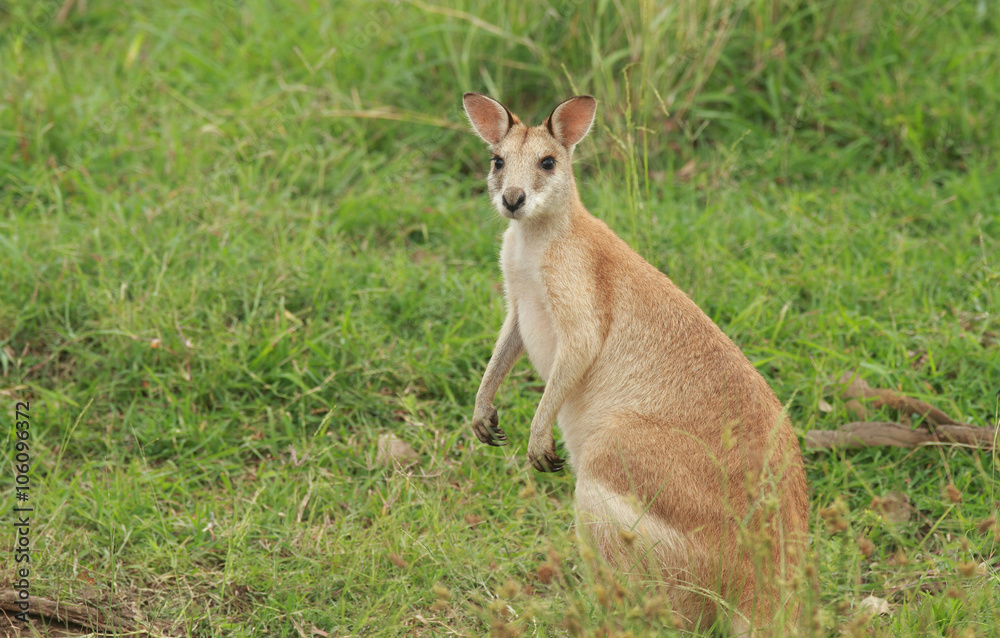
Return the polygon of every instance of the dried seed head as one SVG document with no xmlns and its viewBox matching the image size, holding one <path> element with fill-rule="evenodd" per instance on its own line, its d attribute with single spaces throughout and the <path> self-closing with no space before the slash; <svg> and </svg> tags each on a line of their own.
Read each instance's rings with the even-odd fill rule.
<svg viewBox="0 0 1000 638">
<path fill-rule="evenodd" d="M 533 603 L 526 606 L 520 615 L 521 619 L 528 623 L 532 623 L 536 617 L 540 615 L 541 609 L 535 604 Z"/>
<path fill-rule="evenodd" d="M 660 596 L 653 596 L 644 601 L 641 613 L 650 621 L 657 621 L 662 620 L 665 613 L 669 611 L 669 606 L 664 598 Z"/>
<path fill-rule="evenodd" d="M 986 534 L 997 525 L 997 521 L 996 517 L 990 517 L 980 522 L 977 526 L 977 530 L 982 534 Z"/>
<path fill-rule="evenodd" d="M 975 562 L 971 561 L 961 563 L 958 567 L 958 571 L 962 576 L 966 578 L 970 578 L 976 575 L 978 566 Z"/>
<path fill-rule="evenodd" d="M 824 623 L 824 619 L 821 607 L 817 607 L 812 610 L 812 615 L 810 619 L 810 627 L 813 633 L 818 633 L 822 631 Z"/>
<path fill-rule="evenodd" d="M 945 490 L 948 499 L 954 504 L 961 502 L 962 498 L 961 492 L 959 490 L 953 483 L 948 483 Z"/>
<path fill-rule="evenodd" d="M 819 509 L 819 516 L 826 522 L 827 530 L 831 533 L 838 533 L 847 530 L 849 526 L 846 516 L 846 505 L 838 499 L 832 506 Z"/>
<path fill-rule="evenodd" d="M 598 603 L 603 606 L 609 606 L 610 601 L 610 597 L 605 587 L 599 583 L 592 586 L 592 591 Z"/>
<path fill-rule="evenodd" d="M 898 491 L 892 491 L 882 496 L 877 496 L 872 499 L 869 508 L 879 513 L 887 520 L 894 523 L 904 523 L 909 521 L 912 517 L 913 508 L 910 503 L 910 497 L 905 493 Z"/>
<path fill-rule="evenodd" d="M 465 521 L 468 525 L 473 526 L 480 524 L 485 519 L 475 514 L 469 513 L 464 516 Z"/>
<path fill-rule="evenodd" d="M 451 593 L 449 589 L 440 584 L 436 584 L 432 587 L 432 591 L 438 599 L 446 601 L 451 599 Z"/>
<path fill-rule="evenodd" d="M 796 562 L 800 556 L 800 551 L 797 545 L 791 543 L 786 549 L 786 553 L 790 561 L 794 563 Z"/>
<path fill-rule="evenodd" d="M 875 549 L 874 543 L 866 537 L 860 536 L 858 539 L 858 546 L 859 550 L 866 558 L 870 558 Z"/>
<path fill-rule="evenodd" d="M 733 435 L 733 430 L 734 422 L 727 422 L 722 429 L 722 439 L 723 451 L 730 451 L 735 444 L 735 442 Z"/>
<path fill-rule="evenodd" d="M 759 486 L 758 477 L 756 473 L 749 471 L 745 473 L 744 480 L 746 493 L 748 498 L 751 502 L 756 500 L 759 493 Z"/>
<path fill-rule="evenodd" d="M 631 546 L 634 542 L 637 537 L 636 533 L 632 531 L 622 528 L 620 528 L 618 532 L 619 536 L 626 545 Z"/>
<path fill-rule="evenodd" d="M 431 605 L 430 609 L 435 612 L 441 612 L 446 611 L 450 609 L 450 605 L 447 601 L 443 600 L 439 600 Z"/>
<path fill-rule="evenodd" d="M 404 569 L 408 567 L 408 563 L 403 557 L 398 554 L 394 553 L 389 553 L 389 559 L 395 567 L 400 569 Z"/>
<path fill-rule="evenodd" d="M 844 630 L 844 634 L 853 638 L 863 638 L 867 636 L 867 626 L 869 622 L 876 614 L 870 611 L 866 611 L 860 613 L 845 626 Z"/>
<path fill-rule="evenodd" d="M 519 584 L 509 578 L 500 589 L 498 593 L 502 597 L 508 599 L 516 599 L 520 594 L 521 590 Z"/>
<path fill-rule="evenodd" d="M 566 606 L 563 619 L 563 626 L 571 636 L 576 636 L 583 635 L 583 628 L 580 619 L 582 613 L 577 603 L 572 603 Z"/>
<path fill-rule="evenodd" d="M 519 635 L 518 627 L 508 622 L 504 618 L 497 617 L 492 621 L 491 628 L 491 635 L 497 638 L 514 638 Z"/>
<path fill-rule="evenodd" d="M 910 563 L 909 559 L 903 550 L 899 549 L 895 554 L 892 560 L 896 566 L 904 566 Z"/>
<path fill-rule="evenodd" d="M 487 606 L 488 609 L 496 614 L 501 615 L 505 614 L 508 611 L 507 606 L 508 606 L 506 601 L 498 598 L 491 601 Z"/>
<path fill-rule="evenodd" d="M 688 624 L 683 616 L 675 612 L 671 612 L 671 624 L 673 628 L 679 630 L 683 630 L 688 628 Z"/>
<path fill-rule="evenodd" d="M 615 601 L 619 604 L 623 603 L 628 592 L 627 592 L 625 588 L 618 580 L 613 580 L 613 593 Z"/>
<path fill-rule="evenodd" d="M 538 580 L 547 585 L 551 583 L 556 573 L 555 567 L 550 563 L 544 563 L 538 568 L 537 572 Z"/>
</svg>

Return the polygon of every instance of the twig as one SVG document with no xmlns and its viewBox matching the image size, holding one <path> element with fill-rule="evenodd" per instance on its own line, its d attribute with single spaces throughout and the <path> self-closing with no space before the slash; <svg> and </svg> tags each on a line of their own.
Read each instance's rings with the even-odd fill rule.
<svg viewBox="0 0 1000 638">
<path fill-rule="evenodd" d="M 88 603 L 74 604 L 55 601 L 33 595 L 30 600 L 30 615 L 40 617 L 45 620 L 75 625 L 94 632 L 109 633 L 129 632 L 136 635 L 165 636 L 156 629 L 141 624 L 134 620 L 111 612 L 103 611 Z M 8 589 L 0 590 L 0 610 L 9 614 L 21 613 L 17 591 Z"/>
<path fill-rule="evenodd" d="M 850 399 L 868 399 L 870 407 L 877 409 L 885 406 L 898 411 L 905 415 L 916 414 L 926 419 L 934 425 L 963 425 L 929 403 L 900 394 L 892 390 L 873 388 L 861 378 L 852 378 L 852 373 L 848 372 L 841 377 L 839 383 L 847 385 L 843 392 L 844 397 Z"/>
<path fill-rule="evenodd" d="M 957 425 L 938 425 L 933 433 L 927 427 L 912 428 L 896 422 L 852 422 L 837 430 L 828 431 L 810 430 L 805 434 L 805 444 L 807 449 L 850 448 L 859 448 L 875 446 L 888 446 L 910 448 L 938 444 L 954 444 L 984 449 L 993 449 L 997 434 L 994 429 L 961 424 Z"/>
</svg>

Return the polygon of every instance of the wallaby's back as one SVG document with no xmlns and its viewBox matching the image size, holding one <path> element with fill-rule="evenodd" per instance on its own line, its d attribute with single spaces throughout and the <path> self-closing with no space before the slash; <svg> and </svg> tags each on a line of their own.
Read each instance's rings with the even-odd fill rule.
<svg viewBox="0 0 1000 638">
<path fill-rule="evenodd" d="M 599 354 L 580 385 L 564 404 L 558 417 L 573 467 L 578 474 L 577 505 L 602 554 L 621 568 L 648 570 L 648 566 L 629 563 L 642 554 L 624 546 L 618 529 L 645 528 L 672 580 L 684 580 L 685 572 L 698 585 L 736 602 L 746 616 L 769 617 L 778 609 L 760 590 L 779 590 L 783 560 L 790 569 L 801 552 L 807 529 L 807 496 L 798 442 L 774 393 L 738 347 L 683 292 L 583 208 L 573 215 L 573 230 L 552 247 L 551 265 L 543 268 L 555 305 L 569 295 L 574 280 L 561 295 L 561 276 L 568 259 L 575 259 L 573 280 L 586 273 L 595 298 L 603 338 Z M 703 596 L 683 596 L 688 617 L 703 614 L 703 623 L 714 618 L 714 610 Z"/>
</svg>

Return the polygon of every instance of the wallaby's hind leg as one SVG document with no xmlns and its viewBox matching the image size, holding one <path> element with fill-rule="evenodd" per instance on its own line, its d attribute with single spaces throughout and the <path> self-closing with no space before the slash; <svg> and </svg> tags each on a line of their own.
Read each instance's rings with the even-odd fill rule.
<svg viewBox="0 0 1000 638">
<path fill-rule="evenodd" d="M 576 486 L 577 532 L 582 541 L 594 549 L 599 556 L 618 573 L 634 581 L 648 582 L 655 587 L 664 587 L 672 608 L 690 627 L 711 625 L 715 618 L 715 607 L 704 595 L 703 585 L 698 573 L 703 566 L 703 552 L 693 545 L 691 540 L 669 524 L 644 509 L 634 495 L 617 493 L 597 479 L 581 473 Z"/>
<path fill-rule="evenodd" d="M 747 491 L 742 452 L 735 448 L 727 458 L 679 430 L 651 420 L 631 419 L 623 426 L 618 423 L 608 428 L 610 442 L 594 447 L 579 460 L 576 501 L 579 532 L 609 565 L 630 577 L 654 580 L 665 585 L 674 610 L 693 625 L 706 629 L 718 619 L 728 624 L 730 636 L 763 635 L 784 600 L 780 582 L 785 576 L 780 568 L 791 535 L 802 526 L 793 515 L 796 508 L 782 509 L 780 498 L 773 513 L 768 505 L 775 493 L 794 500 L 794 485 L 786 489 L 781 477 L 762 480 L 753 487 L 758 494 L 751 499 Z M 643 455 L 648 440 L 655 437 L 668 442 L 665 453 L 652 460 Z M 795 611 L 790 608 L 783 626 L 794 625 Z M 655 574 L 652 568 L 654 556 L 663 569 Z"/>
</svg>

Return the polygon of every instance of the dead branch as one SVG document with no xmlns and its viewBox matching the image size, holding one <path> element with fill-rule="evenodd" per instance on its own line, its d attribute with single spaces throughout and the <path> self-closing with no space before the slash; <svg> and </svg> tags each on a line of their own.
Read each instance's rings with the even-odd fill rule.
<svg viewBox="0 0 1000 638">
<path fill-rule="evenodd" d="M 101 610 L 89 603 L 75 604 L 55 601 L 35 596 L 31 596 L 29 616 L 33 618 L 40 618 L 44 621 L 77 626 L 90 632 L 108 633 L 117 635 L 126 632 L 134 635 L 163 636 L 157 629 L 138 622 L 134 619 L 115 613 Z M 6 589 L 0 591 L 0 610 L 7 613 L 10 618 L 21 611 L 18 605 L 19 601 L 17 591 Z"/>
<path fill-rule="evenodd" d="M 805 443 L 807 449 L 858 448 L 877 446 L 888 446 L 910 448 L 938 444 L 955 444 L 985 449 L 993 449 L 997 435 L 993 428 L 978 427 L 964 424 L 954 425 L 938 425 L 933 433 L 926 427 L 911 428 L 897 422 L 852 422 L 837 430 L 827 431 L 813 430 L 806 432 Z"/>
<path fill-rule="evenodd" d="M 843 392 L 844 397 L 850 399 L 866 399 L 871 407 L 875 409 L 885 406 L 898 411 L 903 415 L 907 416 L 914 414 L 921 416 L 934 425 L 963 425 L 929 403 L 887 389 L 873 388 L 861 378 L 852 378 L 853 374 L 848 372 L 841 376 L 839 383 L 846 386 Z"/>
<path fill-rule="evenodd" d="M 998 431 L 993 428 L 978 427 L 959 422 L 929 403 L 886 389 L 874 388 L 850 371 L 840 377 L 837 386 L 826 386 L 828 391 L 840 389 L 848 410 L 862 420 L 849 423 L 840 429 L 830 431 L 810 430 L 805 435 L 806 449 L 857 448 L 876 446 L 886 446 L 912 448 L 927 445 L 951 444 L 990 450 L 996 446 Z M 867 421 L 869 412 L 866 406 L 876 409 L 884 406 L 896 411 L 900 422 Z M 910 415 L 917 415 L 924 420 L 920 427 L 914 428 L 910 425 Z"/>
</svg>

